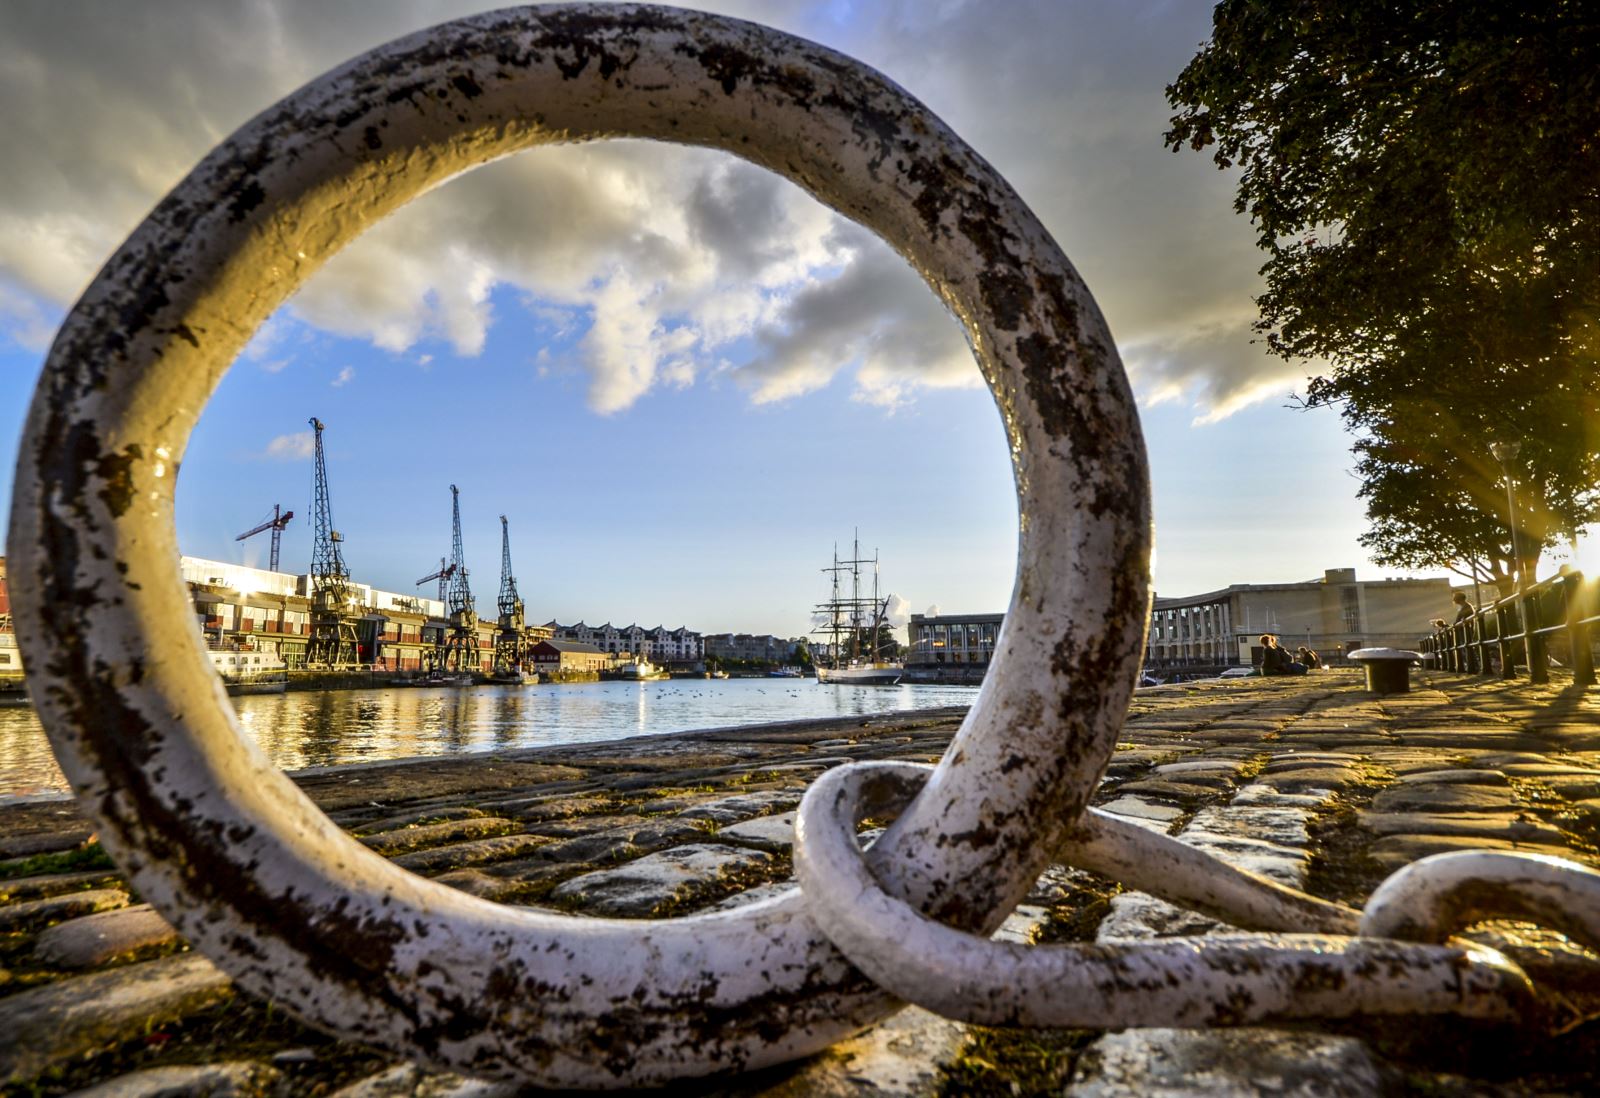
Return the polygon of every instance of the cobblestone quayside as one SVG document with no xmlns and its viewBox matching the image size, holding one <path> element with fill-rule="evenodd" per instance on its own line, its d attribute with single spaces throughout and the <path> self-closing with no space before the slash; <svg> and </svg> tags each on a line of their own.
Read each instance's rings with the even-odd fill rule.
<svg viewBox="0 0 1600 1098">
<path fill-rule="evenodd" d="M 1137 697 L 1097 803 L 1285 882 L 1356 904 L 1393 868 L 1433 852 L 1479 847 L 1547 852 L 1596 864 L 1600 825 L 1600 693 L 1425 673 L 1412 695 L 1375 699 L 1352 674 L 1329 672 L 1300 679 L 1213 682 L 1155 689 Z M 937 759 L 960 718 L 947 710 L 895 719 L 820 722 L 674 735 L 578 747 L 308 772 L 299 781 L 337 822 L 402 866 L 495 900 L 619 918 L 675 915 L 770 893 L 789 877 L 792 812 L 808 780 L 839 761 L 867 758 Z M 513 1088 L 419 1072 L 369 1049 L 333 1042 L 240 995 L 129 891 L 67 803 L 0 808 L 0 1073 L 7 1094 L 177 1095 L 508 1096 Z M 1316 1028 L 1217 1031 L 1011 1032 L 961 1027 L 912 1008 L 812 1062 L 755 1077 L 674 1091 L 721 1095 L 1154 1094 L 1596 1094 L 1600 960 L 1557 935 L 1512 923 L 1475 931 L 1522 962 L 1538 982 L 1564 998 L 1571 1024 L 1557 1036 L 1410 1020 Z M 1217 925 L 1087 873 L 1053 867 L 1000 933 L 1040 942 L 1211 933 Z"/>
</svg>

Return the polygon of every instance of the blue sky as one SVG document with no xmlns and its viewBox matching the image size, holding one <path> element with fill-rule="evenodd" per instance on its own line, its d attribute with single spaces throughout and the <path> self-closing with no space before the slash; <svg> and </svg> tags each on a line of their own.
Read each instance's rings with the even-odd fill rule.
<svg viewBox="0 0 1600 1098">
<path fill-rule="evenodd" d="M 857 529 L 907 611 L 1003 609 L 1014 570 L 1016 511 L 998 417 L 953 323 L 892 253 L 779 180 L 717 155 L 632 143 L 540 150 L 471 174 L 414 203 L 333 261 L 262 333 L 224 381 L 195 435 L 179 479 L 179 541 L 193 555 L 262 563 L 266 541 L 233 542 L 279 503 L 298 512 L 284 539 L 284 569 L 303 571 L 309 558 L 307 417 L 324 419 L 336 516 L 355 575 L 378 586 L 406 591 L 448 551 L 450 483 L 461 486 L 466 549 L 478 597 L 491 601 L 498 581 L 499 513 L 509 515 L 521 590 L 534 617 L 793 634 L 804 630 L 833 546 Z M 1163 88 L 1208 31 L 1206 3 L 747 3 L 708 5 L 816 38 L 878 66 L 925 100 L 1007 175 L 1065 247 L 1103 306 L 1139 394 L 1154 475 L 1158 589 L 1163 595 L 1311 577 L 1338 565 L 1379 576 L 1355 541 L 1363 524 L 1337 418 L 1284 407 L 1306 369 L 1268 359 L 1249 339 L 1258 262 L 1248 225 L 1231 212 L 1231 181 L 1201 156 L 1163 150 Z M 53 326 L 102 260 L 210 145 L 293 87 L 362 48 L 485 5 L 252 3 L 67 9 L 22 2 L 0 49 L 0 91 L 12 108 L 0 122 L 0 448 L 10 453 Z"/>
</svg>

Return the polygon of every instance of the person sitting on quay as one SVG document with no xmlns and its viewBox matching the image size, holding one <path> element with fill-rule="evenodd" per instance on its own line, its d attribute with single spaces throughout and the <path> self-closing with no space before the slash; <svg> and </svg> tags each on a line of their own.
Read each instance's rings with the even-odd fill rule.
<svg viewBox="0 0 1600 1098">
<path fill-rule="evenodd" d="M 1308 671 L 1320 668 L 1323 664 L 1316 652 L 1305 646 L 1299 646 L 1296 652 L 1296 661 L 1303 665 Z"/>
<path fill-rule="evenodd" d="M 1306 666 L 1292 659 L 1288 651 L 1279 645 L 1277 635 L 1270 634 L 1261 634 L 1260 641 L 1263 648 L 1261 672 L 1264 676 L 1300 675 L 1306 673 Z"/>
</svg>

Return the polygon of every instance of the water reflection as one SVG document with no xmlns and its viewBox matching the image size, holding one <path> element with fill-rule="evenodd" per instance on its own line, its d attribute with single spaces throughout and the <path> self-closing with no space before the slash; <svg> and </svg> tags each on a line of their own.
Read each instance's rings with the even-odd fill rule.
<svg viewBox="0 0 1600 1098">
<path fill-rule="evenodd" d="M 976 688 L 909 685 L 888 688 L 821 686 L 809 680 L 735 679 L 532 686 L 313 692 L 233 698 L 243 729 L 279 767 L 290 769 L 396 758 L 608 740 L 635 735 L 823 717 L 864 716 L 902 710 L 971 703 Z M 67 790 L 33 711 L 0 708 L 0 798 Z"/>
</svg>

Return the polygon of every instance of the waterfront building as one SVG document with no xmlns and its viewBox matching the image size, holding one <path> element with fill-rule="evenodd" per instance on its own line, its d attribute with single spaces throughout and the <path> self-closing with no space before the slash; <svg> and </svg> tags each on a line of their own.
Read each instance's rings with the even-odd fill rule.
<svg viewBox="0 0 1600 1098">
<path fill-rule="evenodd" d="M 217 651 L 260 653 L 280 657 L 288 669 L 303 669 L 310 632 L 310 577 L 183 555 L 179 562 L 207 648 Z M 390 592 L 353 582 L 348 585 L 356 605 L 355 622 L 360 662 L 382 670 L 413 672 L 425 669 L 450 629 L 445 606 L 440 600 Z M 0 679 L 21 676 L 21 654 L 17 651 L 5 587 L 4 557 L 0 557 Z M 492 672 L 496 621 L 479 621 L 469 665 L 486 673 Z M 550 639 L 550 628 L 534 625 L 525 629 L 531 642 Z M 660 644 L 671 645 L 674 631 L 659 630 Z"/>
<path fill-rule="evenodd" d="M 535 644 L 528 650 L 532 668 L 544 676 L 562 672 L 599 672 L 611 669 L 615 656 L 590 644 L 566 639 L 545 639 Z"/>
<path fill-rule="evenodd" d="M 986 667 L 992 658 L 1004 614 L 936 615 L 912 614 L 908 626 L 908 650 L 905 661 L 907 666 L 974 665 Z"/>
<path fill-rule="evenodd" d="M 796 660 L 799 649 L 807 642 L 802 638 L 782 638 L 769 634 L 763 635 L 726 633 L 707 635 L 704 639 L 704 652 L 706 657 L 722 660 L 787 664 Z"/>
<path fill-rule="evenodd" d="M 1321 578 L 1283 584 L 1236 584 L 1220 590 L 1184 597 L 1156 597 L 1147 644 L 1147 661 L 1153 669 L 1214 668 L 1255 664 L 1260 658 L 1259 635 L 1273 632 L 1290 651 L 1303 645 L 1319 653 L 1325 663 L 1341 663 L 1349 652 L 1366 647 L 1414 648 L 1434 618 L 1451 616 L 1451 586 L 1448 578 L 1357 580 L 1354 568 L 1327 569 Z"/>
<path fill-rule="evenodd" d="M 1446 578 L 1357 580 L 1354 568 L 1327 569 L 1321 578 L 1282 584 L 1235 584 L 1222 589 L 1191 596 L 1154 598 L 1145 659 L 1152 670 L 1205 672 L 1260 662 L 1259 635 L 1272 632 L 1291 650 L 1303 645 L 1318 652 L 1325 663 L 1341 663 L 1349 652 L 1364 647 L 1414 648 L 1433 618 L 1452 617 L 1450 581 Z M 911 615 L 907 671 L 986 666 L 992 658 L 1003 617 L 1002 613 L 959 615 Z"/>
<path fill-rule="evenodd" d="M 20 650 L 17 646 L 9 600 L 6 576 L 6 558 L 0 555 L 0 685 L 5 685 L 8 680 L 19 680 L 24 673 Z"/>
<path fill-rule="evenodd" d="M 263 652 L 279 655 L 290 669 L 303 667 L 310 630 L 310 575 L 275 572 L 184 555 L 180 563 L 207 645 L 214 649 Z M 444 605 L 437 600 L 379 590 L 354 581 L 348 586 L 358 609 L 356 624 L 360 661 L 385 670 L 416 671 L 426 666 L 427 656 L 448 629 Z M 478 662 L 482 663 L 485 632 L 491 668 L 494 625 L 480 628 Z"/>
<path fill-rule="evenodd" d="M 572 625 L 562 625 L 552 620 L 543 627 L 554 640 L 568 640 L 588 645 L 614 656 L 642 657 L 660 663 L 691 663 L 700 661 L 705 655 L 701 635 L 684 627 L 669 629 L 662 626 L 648 628 L 633 624 L 619 628 L 609 623 L 593 626 L 581 621 Z"/>
</svg>

